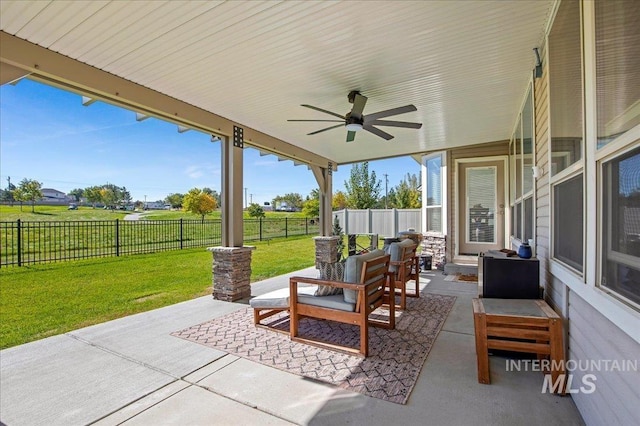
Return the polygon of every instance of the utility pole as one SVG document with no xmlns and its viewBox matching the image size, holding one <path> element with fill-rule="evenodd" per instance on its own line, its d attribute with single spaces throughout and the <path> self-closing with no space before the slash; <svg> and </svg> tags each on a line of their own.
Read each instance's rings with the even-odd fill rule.
<svg viewBox="0 0 640 426">
<path fill-rule="evenodd" d="M 147 200 L 146 202 L 147 195 L 144 195 L 144 203 L 143 210 L 146 210 L 147 206 Z"/>
<path fill-rule="evenodd" d="M 253 196 L 253 194 L 249 194 L 250 198 L 250 204 L 253 204 L 252 198 Z"/>
<path fill-rule="evenodd" d="M 382 175 L 385 177 L 385 209 L 389 208 L 388 207 L 388 173 L 387 175 L 386 173 Z"/>
</svg>

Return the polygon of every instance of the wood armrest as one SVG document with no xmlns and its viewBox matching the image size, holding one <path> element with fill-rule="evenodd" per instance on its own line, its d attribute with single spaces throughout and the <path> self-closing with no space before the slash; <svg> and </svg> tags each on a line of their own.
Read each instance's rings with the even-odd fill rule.
<svg viewBox="0 0 640 426">
<path fill-rule="evenodd" d="M 322 285 L 341 288 L 346 289 L 357 290 L 362 287 L 362 284 L 354 283 L 339 281 L 333 281 L 313 278 L 309 277 L 295 276 L 290 278 L 290 283 L 300 283 L 318 285 Z"/>
</svg>

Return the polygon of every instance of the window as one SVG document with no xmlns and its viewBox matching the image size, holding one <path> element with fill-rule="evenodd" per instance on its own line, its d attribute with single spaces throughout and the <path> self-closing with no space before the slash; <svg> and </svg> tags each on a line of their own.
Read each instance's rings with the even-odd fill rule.
<svg viewBox="0 0 640 426">
<path fill-rule="evenodd" d="M 553 256 L 567 265 L 580 272 L 583 270 L 583 189 L 582 174 L 578 175 L 553 186 Z"/>
<path fill-rule="evenodd" d="M 640 56 L 637 51 L 640 43 L 640 1 L 608 1 L 600 0 L 595 2 L 596 60 L 597 133 L 597 147 L 601 148 L 623 133 L 640 123 Z"/>
<path fill-rule="evenodd" d="M 635 148 L 629 152 L 603 164 L 602 170 L 603 182 L 603 237 L 601 285 L 640 305 L 640 148 Z"/>
<path fill-rule="evenodd" d="M 564 0 L 560 5 L 549 36 L 549 89 L 550 111 L 551 148 L 553 161 L 551 174 L 554 175 L 582 159 L 583 123 L 583 116 L 581 48 L 581 36 L 580 5 L 578 1 L 572 0 Z"/>
<path fill-rule="evenodd" d="M 550 161 L 552 216 L 552 257 L 582 275 L 584 264 L 584 176 L 583 143 L 584 139 L 581 22 L 580 2 L 575 0 L 565 0 L 560 3 L 548 40 L 549 76 L 550 147 L 551 152 Z"/>
<path fill-rule="evenodd" d="M 600 243 L 598 249 L 600 264 L 597 283 L 603 289 L 636 308 L 640 307 L 640 143 L 638 127 L 640 123 L 640 56 L 637 52 L 640 47 L 640 3 L 632 1 L 616 2 L 598 0 L 594 2 L 595 22 L 595 66 L 597 129 L 596 152 L 600 194 Z"/>
<path fill-rule="evenodd" d="M 442 156 L 438 155 L 428 158 L 425 163 L 426 169 L 426 231 L 443 232 L 442 221 Z"/>
<path fill-rule="evenodd" d="M 496 243 L 495 216 L 496 209 L 497 171 L 496 167 L 468 167 L 466 174 L 467 201 L 466 205 L 467 231 L 467 242 Z"/>
<path fill-rule="evenodd" d="M 512 236 L 522 241 L 533 239 L 534 210 L 533 205 L 533 190 L 534 184 L 532 168 L 534 164 L 534 149 L 533 132 L 534 128 L 533 113 L 533 101 L 532 92 L 530 87 L 511 142 L 510 153 L 510 172 L 512 187 L 510 192 L 511 218 L 511 226 Z"/>
</svg>

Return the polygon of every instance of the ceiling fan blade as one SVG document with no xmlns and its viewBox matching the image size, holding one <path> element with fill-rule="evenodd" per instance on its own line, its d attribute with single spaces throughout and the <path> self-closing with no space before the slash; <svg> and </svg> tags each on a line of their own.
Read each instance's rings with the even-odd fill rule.
<svg viewBox="0 0 640 426">
<path fill-rule="evenodd" d="M 407 105 L 395 108 L 366 115 L 365 118 L 365 125 L 377 119 L 395 115 L 397 115 L 409 112 L 417 111 L 417 108 L 413 105 Z"/>
<path fill-rule="evenodd" d="M 305 104 L 300 105 L 317 111 L 323 112 L 342 119 L 344 120 L 345 116 L 337 113 L 336 113 L 317 107 Z"/>
<path fill-rule="evenodd" d="M 322 132 L 340 127 L 344 127 L 344 124 L 339 124 L 334 126 L 333 126 L 316 131 L 306 134 L 308 135 L 312 135 L 317 134 Z"/>
<path fill-rule="evenodd" d="M 406 128 L 419 129 L 422 127 L 422 123 L 407 122 L 401 121 L 376 120 L 370 121 L 366 124 L 371 125 L 382 126 L 399 127 Z"/>
<path fill-rule="evenodd" d="M 358 93 L 356 93 L 354 99 L 353 106 L 351 112 L 351 117 L 360 119 L 362 116 L 363 111 L 367 101 L 367 97 Z"/>
<path fill-rule="evenodd" d="M 293 122 L 339 122 L 344 123 L 344 119 L 342 120 L 321 120 L 303 119 L 289 119 L 286 121 Z"/>
<path fill-rule="evenodd" d="M 356 132 L 354 131 L 348 131 L 347 135 L 346 142 L 351 142 L 355 140 Z"/>
<path fill-rule="evenodd" d="M 394 138 L 395 137 L 388 133 L 374 127 L 370 125 L 365 125 L 364 124 L 363 129 L 368 131 L 386 140 L 389 140 Z"/>
</svg>

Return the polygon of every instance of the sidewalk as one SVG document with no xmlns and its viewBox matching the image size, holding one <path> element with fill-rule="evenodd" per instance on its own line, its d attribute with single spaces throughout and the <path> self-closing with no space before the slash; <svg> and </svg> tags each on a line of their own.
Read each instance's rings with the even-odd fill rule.
<svg viewBox="0 0 640 426">
<path fill-rule="evenodd" d="M 428 292 L 455 295 L 457 300 L 425 364 L 407 405 L 399 405 L 339 389 L 233 356 L 217 350 L 170 336 L 171 332 L 244 308 L 246 304 L 217 301 L 208 296 L 78 330 L 5 350 L 0 352 L 0 420 L 7 425 L 68 425 L 89 424 L 166 425 L 335 424 L 375 425 L 390 424 L 485 424 L 524 425 L 583 424 L 571 398 L 540 393 L 542 376 L 535 372 L 504 372 L 504 359 L 492 357 L 492 385 L 477 384 L 471 300 L 476 293 L 476 286 L 467 283 L 445 282 L 439 271 L 422 274 L 421 285 Z M 289 274 L 252 284 L 253 296 L 288 285 Z M 310 268 L 294 274 L 315 276 L 317 271 Z"/>
</svg>

